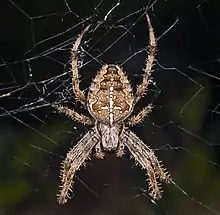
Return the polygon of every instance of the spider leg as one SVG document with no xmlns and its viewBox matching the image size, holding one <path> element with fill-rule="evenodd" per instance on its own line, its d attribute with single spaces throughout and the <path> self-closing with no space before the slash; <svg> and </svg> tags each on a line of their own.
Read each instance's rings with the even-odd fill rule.
<svg viewBox="0 0 220 215">
<path fill-rule="evenodd" d="M 153 64 L 155 58 L 156 52 L 156 46 L 157 46 L 155 37 L 153 28 L 151 24 L 150 18 L 149 18 L 148 14 L 146 14 L 147 24 L 148 22 L 149 34 L 149 47 L 148 56 L 146 60 L 146 65 L 144 71 L 142 84 L 138 85 L 135 95 L 134 104 L 136 104 L 139 99 L 145 94 L 151 81 L 152 70 Z"/>
<path fill-rule="evenodd" d="M 76 100 L 80 101 L 85 107 L 86 104 L 86 98 L 84 93 L 79 87 L 79 80 L 78 67 L 77 54 L 78 48 L 84 35 L 88 30 L 90 26 L 90 25 L 86 27 L 78 37 L 72 47 L 71 52 L 71 64 L 72 78 L 72 82 L 73 92 L 75 96 Z"/>
<path fill-rule="evenodd" d="M 131 116 L 125 121 L 125 125 L 126 124 L 130 126 L 133 126 L 139 123 L 147 116 L 148 116 L 148 114 L 152 112 L 153 107 L 151 104 L 149 105 L 142 110 L 136 115 Z"/>
<path fill-rule="evenodd" d="M 93 125 L 94 123 L 93 119 L 90 118 L 81 114 L 77 113 L 76 111 L 72 110 L 65 106 L 63 106 L 52 104 L 52 107 L 58 110 L 58 112 L 63 113 L 63 114 L 68 116 L 77 121 L 78 122 L 89 125 Z"/>
<path fill-rule="evenodd" d="M 67 154 L 67 155 L 64 161 L 61 166 L 61 172 L 60 176 L 61 180 L 60 191 L 58 195 L 58 199 L 59 204 L 63 204 L 66 203 L 68 198 L 70 198 L 69 193 L 72 192 L 73 178 L 77 170 L 79 170 L 82 165 L 85 164 L 85 159 L 89 159 L 89 155 L 91 152 L 93 148 L 99 141 L 99 139 L 97 135 L 94 131 L 95 130 L 89 130 L 84 136 Z"/>
<path fill-rule="evenodd" d="M 123 133 L 122 142 L 127 146 L 131 153 L 136 163 L 140 164 L 143 169 L 147 170 L 149 189 L 150 196 L 154 199 L 160 199 L 162 196 L 162 192 L 160 186 L 160 182 L 163 181 L 167 183 L 171 183 L 172 180 L 166 171 L 166 169 L 162 167 L 162 166 L 155 155 L 153 150 L 151 149 L 142 142 L 135 134 L 128 130 Z"/>
</svg>

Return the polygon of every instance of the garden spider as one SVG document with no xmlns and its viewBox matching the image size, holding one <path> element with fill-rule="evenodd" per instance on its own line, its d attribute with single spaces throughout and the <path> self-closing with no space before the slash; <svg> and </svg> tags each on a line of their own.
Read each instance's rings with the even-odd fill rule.
<svg viewBox="0 0 220 215">
<path fill-rule="evenodd" d="M 153 30 L 149 16 L 146 15 L 147 22 L 149 29 L 149 52 L 146 61 L 146 65 L 144 71 L 142 83 L 138 86 L 134 95 L 131 86 L 125 74 L 118 65 L 104 65 L 98 72 L 90 87 L 87 99 L 84 93 L 79 87 L 79 79 L 77 63 L 77 51 L 83 37 L 90 27 L 88 25 L 77 38 L 71 50 L 72 84 L 74 96 L 89 112 L 92 117 L 88 117 L 78 113 L 74 110 L 54 104 L 52 106 L 62 113 L 81 123 L 93 126 L 75 146 L 68 152 L 64 161 L 61 166 L 61 188 L 58 197 L 59 204 L 66 203 L 73 184 L 73 179 L 75 174 L 89 157 L 93 148 L 95 148 L 95 157 L 103 159 L 106 152 L 115 151 L 117 157 L 121 157 L 124 153 L 124 148 L 127 147 L 135 161 L 148 173 L 149 195 L 154 199 L 160 199 L 162 195 L 160 186 L 160 182 L 170 183 L 171 179 L 155 155 L 153 150 L 147 146 L 133 133 L 124 125 L 135 125 L 142 121 L 144 117 L 148 115 L 152 109 L 151 104 L 146 107 L 136 115 L 130 116 L 133 110 L 135 105 L 138 101 L 147 91 L 151 80 L 152 68 L 156 52 L 156 42 Z"/>
</svg>

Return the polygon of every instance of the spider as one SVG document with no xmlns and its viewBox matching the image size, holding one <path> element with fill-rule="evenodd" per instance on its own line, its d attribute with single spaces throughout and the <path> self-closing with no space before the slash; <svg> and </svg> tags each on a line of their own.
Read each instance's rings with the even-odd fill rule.
<svg viewBox="0 0 220 215">
<path fill-rule="evenodd" d="M 61 172 L 60 176 L 61 180 L 60 191 L 58 195 L 58 203 L 62 204 L 66 203 L 72 191 L 73 179 L 76 173 L 89 157 L 90 153 L 95 149 L 95 156 L 100 159 L 104 158 L 106 152 L 115 151 L 117 157 L 121 157 L 124 153 L 125 146 L 127 147 L 135 161 L 138 164 L 147 172 L 149 189 L 149 195 L 154 199 L 159 199 L 163 196 L 160 182 L 171 183 L 171 178 L 166 170 L 158 160 L 153 151 L 146 145 L 133 133 L 125 125 L 132 126 L 138 124 L 152 111 L 152 104 L 146 107 L 136 115 L 131 115 L 134 107 L 141 97 L 146 93 L 151 82 L 151 77 L 153 64 L 156 52 L 156 40 L 149 16 L 146 13 L 146 18 L 149 30 L 149 50 L 144 71 L 142 84 L 138 85 L 134 94 L 128 79 L 122 69 L 117 65 L 111 64 L 102 66 L 92 83 L 87 97 L 79 87 L 79 77 L 77 63 L 77 54 L 78 48 L 84 35 L 89 29 L 88 25 L 77 38 L 71 49 L 71 59 L 72 81 L 73 92 L 77 101 L 79 101 L 89 112 L 91 117 L 84 116 L 67 107 L 54 104 L 52 106 L 61 113 L 68 116 L 81 123 L 88 125 L 93 126 L 84 136 L 67 154 L 65 159 L 61 165 Z"/>
</svg>

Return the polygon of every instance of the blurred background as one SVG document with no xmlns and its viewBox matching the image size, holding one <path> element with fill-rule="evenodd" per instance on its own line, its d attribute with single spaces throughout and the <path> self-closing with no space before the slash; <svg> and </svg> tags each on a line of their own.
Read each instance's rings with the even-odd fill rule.
<svg viewBox="0 0 220 215">
<path fill-rule="evenodd" d="M 54 214 L 126 215 L 137 214 L 144 215 L 166 214 L 173 215 L 196 214 L 203 215 L 220 214 L 220 144 L 220 101 L 219 97 L 220 77 L 220 45 L 219 41 L 220 27 L 219 2 L 210 0 L 185 0 L 179 1 L 169 0 L 145 1 L 141 0 L 101 1 L 42 0 L 22 1 L 3 0 L 0 4 L 1 23 L 0 46 L 0 214 L 33 215 Z M 85 36 L 78 56 L 81 78 L 81 88 L 87 93 L 91 82 L 99 68 L 105 63 L 114 63 L 124 67 L 134 90 L 141 81 L 149 40 L 145 11 L 149 13 L 158 43 L 157 53 L 153 76 L 153 82 L 147 94 L 135 107 L 134 114 L 151 102 L 155 109 L 141 124 L 131 128 L 146 144 L 152 148 L 172 176 L 174 184 L 168 185 L 163 184 L 163 198 L 156 202 L 149 198 L 146 173 L 130 159 L 128 150 L 122 159 L 116 158 L 115 153 L 107 154 L 104 160 L 98 160 L 92 155 L 86 166 L 76 173 L 73 197 L 64 205 L 58 205 L 56 198 L 59 187 L 59 176 L 60 164 L 68 151 L 72 147 L 81 139 L 89 127 L 78 123 L 56 112 L 50 105 L 55 102 L 73 108 L 79 112 L 88 115 L 86 111 L 73 99 L 69 61 L 71 45 L 77 36 L 88 24 L 92 24 L 90 30 Z"/>
</svg>

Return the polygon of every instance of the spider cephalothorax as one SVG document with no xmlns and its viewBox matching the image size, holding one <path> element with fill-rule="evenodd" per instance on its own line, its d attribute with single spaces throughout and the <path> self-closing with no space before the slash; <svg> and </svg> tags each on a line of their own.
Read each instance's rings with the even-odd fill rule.
<svg viewBox="0 0 220 215">
<path fill-rule="evenodd" d="M 124 148 L 127 147 L 138 165 L 147 171 L 150 195 L 153 199 L 160 199 L 162 192 L 160 188 L 160 181 L 170 183 L 171 179 L 156 157 L 153 150 L 146 145 L 133 133 L 125 125 L 135 125 L 142 121 L 144 117 L 153 110 L 151 104 L 146 107 L 136 115 L 131 116 L 134 106 L 142 96 L 146 93 L 151 80 L 152 68 L 156 50 L 156 42 L 152 26 L 148 15 L 146 15 L 149 31 L 149 53 L 147 57 L 143 77 L 143 81 L 137 88 L 134 94 L 127 77 L 121 68 L 117 65 L 104 65 L 97 74 L 91 85 L 87 98 L 79 87 L 79 79 L 77 63 L 77 51 L 83 36 L 88 31 L 89 26 L 79 35 L 72 48 L 71 53 L 72 79 L 73 92 L 76 98 L 89 112 L 92 117 L 88 117 L 66 107 L 57 105 L 53 105 L 58 111 L 82 123 L 94 126 L 84 136 L 67 154 L 61 168 L 61 189 L 58 197 L 58 201 L 61 205 L 66 202 L 69 196 L 73 182 L 73 178 L 76 172 L 88 158 L 94 147 L 95 149 L 95 157 L 103 159 L 106 151 L 116 151 L 116 156 L 121 157 L 124 153 Z"/>
</svg>

